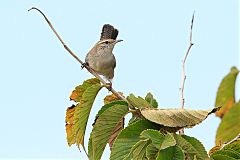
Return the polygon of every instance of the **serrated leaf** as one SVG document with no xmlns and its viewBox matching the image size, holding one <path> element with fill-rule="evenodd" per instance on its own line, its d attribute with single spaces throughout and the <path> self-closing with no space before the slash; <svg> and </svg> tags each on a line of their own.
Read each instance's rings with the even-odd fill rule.
<svg viewBox="0 0 240 160">
<path fill-rule="evenodd" d="M 122 100 L 114 94 L 111 94 L 107 96 L 104 98 L 104 103 L 105 105 L 114 101 Z M 123 93 L 122 92 L 118 92 L 119 94 L 123 96 Z"/>
<path fill-rule="evenodd" d="M 96 96 L 101 88 L 102 88 L 100 84 L 94 84 L 86 89 L 84 93 L 83 92 L 82 97 L 80 101 L 77 105 L 75 109 L 74 118 L 74 122 L 73 131 L 75 134 L 76 142 L 77 146 L 78 146 L 84 142 L 84 136 L 86 128 L 87 123 L 92 106 Z"/>
<path fill-rule="evenodd" d="M 136 97 L 132 94 L 130 94 L 127 98 L 128 102 L 134 107 L 139 109 L 148 108 L 153 108 L 148 102 L 141 97 L 140 96 Z"/>
<path fill-rule="evenodd" d="M 178 146 L 182 149 L 188 158 L 190 158 L 190 160 L 193 160 L 194 158 L 194 156 L 196 156 L 198 160 L 204 160 L 209 157 L 208 156 L 206 151 L 204 147 L 201 142 L 196 139 L 197 138 L 187 136 L 185 135 L 180 135 L 174 134 L 174 137 L 176 141 Z"/>
<path fill-rule="evenodd" d="M 92 135 L 91 133 L 89 138 L 88 145 L 88 156 L 89 160 L 95 160 L 93 158 L 93 154 L 92 141 Z"/>
<path fill-rule="evenodd" d="M 152 143 L 148 145 L 146 149 L 146 156 L 148 159 L 149 160 L 156 160 L 158 152 L 159 152 L 159 148 L 158 150 Z"/>
<path fill-rule="evenodd" d="M 165 149 L 160 151 L 156 159 L 157 160 L 184 160 L 185 158 L 184 154 L 181 148 L 177 146 L 172 146 L 170 147 L 169 147 Z"/>
<path fill-rule="evenodd" d="M 233 143 L 225 146 L 223 149 L 230 149 L 235 151 L 239 153 L 240 153 L 240 142 L 238 141 L 237 141 Z"/>
<path fill-rule="evenodd" d="M 146 95 L 145 100 L 154 108 L 158 108 L 158 104 L 156 100 L 156 98 L 155 100 L 153 96 L 150 92 Z"/>
<path fill-rule="evenodd" d="M 224 149 L 226 150 L 221 150 L 214 152 L 211 156 L 211 157 L 215 155 L 225 155 L 236 159 L 240 159 L 240 153 L 237 152 L 233 150 L 229 149 Z"/>
<path fill-rule="evenodd" d="M 91 78 L 93 79 L 89 79 L 83 82 L 83 84 L 78 86 L 73 90 L 71 95 L 70 96 L 70 100 L 74 100 L 76 102 L 80 102 L 81 99 L 83 94 L 87 88 L 95 84 L 100 84 L 100 81 L 96 78 Z"/>
<path fill-rule="evenodd" d="M 129 158 L 133 159 L 134 160 L 147 160 L 146 155 L 146 149 L 148 145 L 149 145 L 151 141 L 147 139 L 143 140 L 138 141 L 132 148 L 131 151 Z"/>
<path fill-rule="evenodd" d="M 67 108 L 65 122 L 66 123 L 65 128 L 66 126 L 67 139 L 68 145 L 71 146 L 73 144 L 75 144 L 75 136 L 73 132 L 72 132 L 74 117 L 75 110 L 76 106 L 75 105 L 71 105 L 73 106 Z"/>
<path fill-rule="evenodd" d="M 129 155 L 130 152 L 132 147 L 140 140 L 140 134 L 143 130 L 150 129 L 160 129 L 160 126 L 156 124 L 146 120 L 140 120 L 134 123 L 133 123 L 121 131 L 120 133 L 113 144 L 112 151 L 110 156 L 110 160 L 122 160 Z"/>
<path fill-rule="evenodd" d="M 142 115 L 147 119 L 158 124 L 160 124 L 169 127 L 191 127 L 195 125 L 200 123 L 207 118 L 208 115 L 216 111 L 218 109 L 216 108 L 209 110 L 201 110 L 181 109 L 145 109 L 141 110 Z"/>
<path fill-rule="evenodd" d="M 237 160 L 237 159 L 224 155 L 217 154 L 210 157 L 214 160 Z"/>
<path fill-rule="evenodd" d="M 166 133 L 168 134 L 164 135 L 157 130 L 149 129 L 148 130 L 144 130 L 141 134 L 141 137 L 146 139 L 150 139 L 151 140 L 153 145 L 158 149 L 161 150 L 169 147 L 172 146 L 176 145 L 176 142 L 172 134 L 170 133 Z"/>
<path fill-rule="evenodd" d="M 217 113 L 216 111 L 216 116 L 221 117 L 223 117 L 225 113 L 227 113 L 232 106 L 235 102 L 235 88 L 236 78 L 239 72 L 237 68 L 236 67 L 232 67 L 230 73 L 227 74 L 223 79 L 218 89 L 217 94 L 215 105 L 216 106 L 222 106 L 220 110 Z"/>
<path fill-rule="evenodd" d="M 128 106 L 124 105 L 115 105 L 111 107 L 110 107 L 99 116 L 93 128 L 92 135 L 92 139 L 93 155 L 93 159 L 95 160 L 99 160 L 101 157 L 105 147 L 112 133 L 121 119 L 128 113 Z"/>
<path fill-rule="evenodd" d="M 225 143 L 231 140 L 237 136 L 240 132 L 240 124 L 239 126 L 240 118 L 240 102 L 238 102 L 233 105 L 227 114 L 223 117 L 221 122 L 218 128 L 216 136 L 216 145 L 218 145 L 220 143 Z"/>
</svg>

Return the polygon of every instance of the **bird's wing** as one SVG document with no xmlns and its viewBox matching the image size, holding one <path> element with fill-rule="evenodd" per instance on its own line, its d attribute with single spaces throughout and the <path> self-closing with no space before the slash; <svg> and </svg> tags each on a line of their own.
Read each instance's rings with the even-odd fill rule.
<svg viewBox="0 0 240 160">
<path fill-rule="evenodd" d="M 116 40 L 116 39 L 118 35 L 118 30 L 113 27 L 113 26 L 109 24 L 105 24 L 102 29 L 100 40 L 108 39 L 112 39 Z"/>
</svg>

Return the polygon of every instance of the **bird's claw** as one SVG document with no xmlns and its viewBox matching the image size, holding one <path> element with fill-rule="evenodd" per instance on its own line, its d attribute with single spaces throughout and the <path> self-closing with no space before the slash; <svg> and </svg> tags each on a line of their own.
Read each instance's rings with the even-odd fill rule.
<svg viewBox="0 0 240 160">
<path fill-rule="evenodd" d="M 88 66 L 88 63 L 86 62 L 81 65 L 81 69 L 86 68 L 84 67 Z"/>
</svg>

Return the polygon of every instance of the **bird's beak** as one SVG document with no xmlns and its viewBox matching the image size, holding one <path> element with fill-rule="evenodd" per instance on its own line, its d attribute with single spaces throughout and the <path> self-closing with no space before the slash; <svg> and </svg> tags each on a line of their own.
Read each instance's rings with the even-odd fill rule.
<svg viewBox="0 0 240 160">
<path fill-rule="evenodd" d="M 115 44 L 122 41 L 124 40 L 117 40 L 116 39 Z"/>
</svg>

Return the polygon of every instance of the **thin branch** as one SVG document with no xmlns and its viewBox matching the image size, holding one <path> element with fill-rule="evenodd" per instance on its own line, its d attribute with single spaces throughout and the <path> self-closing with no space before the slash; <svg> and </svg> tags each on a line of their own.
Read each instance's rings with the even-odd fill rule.
<svg viewBox="0 0 240 160">
<path fill-rule="evenodd" d="M 224 148 L 226 146 L 233 143 L 239 139 L 240 139 L 240 132 L 237 136 L 228 142 L 222 145 L 220 150 Z"/>
<path fill-rule="evenodd" d="M 186 61 L 191 48 L 193 46 L 192 39 L 192 31 L 193 27 L 194 17 L 195 11 L 192 16 L 191 26 L 190 28 L 190 32 L 189 45 L 186 52 L 183 60 L 182 61 L 182 77 L 181 81 L 180 94 L 180 105 L 181 109 L 184 109 L 185 100 L 184 95 L 184 90 L 186 77 L 185 70 L 185 63 Z M 179 132 L 180 134 L 184 134 L 184 130 L 182 128 Z"/>
<path fill-rule="evenodd" d="M 66 50 L 82 65 L 85 63 L 79 59 L 76 55 L 64 42 L 57 32 L 53 26 L 50 21 L 41 10 L 35 7 L 33 7 L 27 11 L 36 10 L 44 17 L 44 18 L 48 24 L 51 29 L 57 37 L 58 39 Z M 113 89 L 112 87 L 106 87 L 108 86 L 106 82 L 98 75 L 100 74 L 98 74 L 88 66 L 86 65 L 83 66 L 93 75 L 100 80 L 103 85 L 110 91 L 115 95 L 121 99 L 127 101 L 125 97 L 124 97 Z"/>
</svg>

